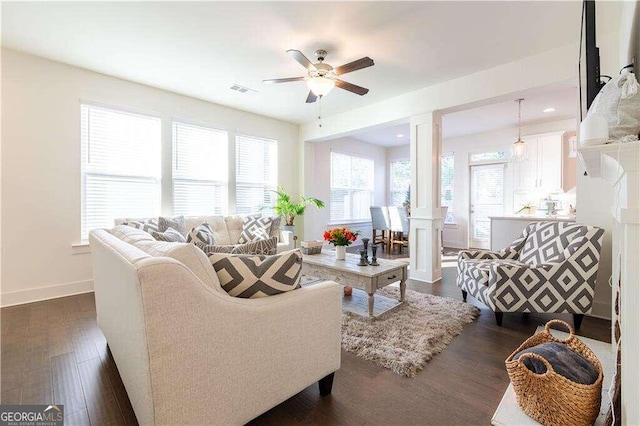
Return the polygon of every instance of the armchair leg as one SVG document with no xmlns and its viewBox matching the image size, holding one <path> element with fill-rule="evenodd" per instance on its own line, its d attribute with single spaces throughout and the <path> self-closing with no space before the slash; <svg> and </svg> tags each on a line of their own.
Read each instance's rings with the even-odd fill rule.
<svg viewBox="0 0 640 426">
<path fill-rule="evenodd" d="M 322 396 L 326 396 L 331 394 L 334 376 L 335 373 L 332 373 L 319 380 L 318 385 L 319 383 L 319 387 L 320 395 Z"/>
<path fill-rule="evenodd" d="M 501 327 L 502 325 L 503 316 L 503 312 L 495 312 L 495 314 L 496 324 Z"/>
<path fill-rule="evenodd" d="M 583 314 L 573 314 L 574 322 L 574 327 L 576 331 L 580 329 L 584 316 Z"/>
<path fill-rule="evenodd" d="M 467 302 L 467 293 L 468 295 L 467 291 L 463 290 L 461 290 L 462 294 L 463 302 Z"/>
</svg>

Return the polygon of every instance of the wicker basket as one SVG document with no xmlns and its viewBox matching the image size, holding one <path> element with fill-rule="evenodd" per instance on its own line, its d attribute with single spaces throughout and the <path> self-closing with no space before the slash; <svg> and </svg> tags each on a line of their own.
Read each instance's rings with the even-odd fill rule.
<svg viewBox="0 0 640 426">
<path fill-rule="evenodd" d="M 564 321 L 552 320 L 545 325 L 545 330 L 530 337 L 508 357 L 505 362 L 508 374 L 515 391 L 519 405 L 525 413 L 543 425 L 564 425 L 569 426 L 592 425 L 600 412 L 603 375 L 601 363 L 591 350 L 575 336 L 573 328 Z M 556 373 L 548 361 L 539 355 L 531 353 L 521 355 L 519 359 L 514 362 L 513 357 L 522 350 L 533 347 L 546 342 L 555 342 L 562 343 L 583 356 L 595 366 L 599 374 L 595 383 L 588 385 L 576 383 Z M 528 357 L 536 359 L 546 365 L 546 372 L 542 374 L 537 374 L 527 368 L 521 361 Z M 552 324 L 561 324 L 569 330 L 570 336 L 565 340 L 561 340 L 553 336 L 549 330 Z"/>
</svg>

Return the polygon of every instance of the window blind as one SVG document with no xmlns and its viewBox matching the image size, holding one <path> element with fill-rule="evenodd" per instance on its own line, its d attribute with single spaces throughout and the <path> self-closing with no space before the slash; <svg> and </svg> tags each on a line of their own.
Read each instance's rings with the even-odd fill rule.
<svg viewBox="0 0 640 426">
<path fill-rule="evenodd" d="M 161 174 L 161 118 L 87 104 L 81 104 L 81 162 L 82 186 L 81 239 L 87 241 L 89 231 L 96 228 L 113 226 L 114 219 L 118 217 L 144 217 L 157 216 L 160 211 L 161 190 L 160 186 Z"/>
<path fill-rule="evenodd" d="M 411 181 L 411 169 L 409 160 L 400 160 L 391 162 L 390 169 L 390 176 L 391 196 L 390 205 L 397 206 L 402 206 L 405 201 L 406 201 Z"/>
<path fill-rule="evenodd" d="M 228 186 L 228 136 L 227 132 L 211 128 L 174 121 L 172 125 L 173 141 L 173 211 L 175 215 L 219 215 L 227 213 Z"/>
<path fill-rule="evenodd" d="M 374 160 L 335 152 L 331 152 L 331 185 L 330 208 L 331 221 L 336 222 L 347 220 L 365 220 L 370 218 L 370 207 L 372 203 L 374 184 Z"/>
<path fill-rule="evenodd" d="M 441 206 L 448 206 L 448 211 L 444 221 L 444 223 L 453 223 L 454 177 L 454 157 L 453 153 L 447 153 L 442 155 L 441 162 Z"/>
<path fill-rule="evenodd" d="M 236 140 L 236 214 L 248 214 L 261 211 L 265 215 L 273 215 L 272 207 L 275 203 L 275 191 L 277 187 L 277 142 L 273 140 L 237 135 Z"/>
</svg>

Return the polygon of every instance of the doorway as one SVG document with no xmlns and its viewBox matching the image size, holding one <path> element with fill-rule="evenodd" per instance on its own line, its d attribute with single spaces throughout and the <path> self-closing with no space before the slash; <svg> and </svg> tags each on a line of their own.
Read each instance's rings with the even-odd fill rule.
<svg viewBox="0 0 640 426">
<path fill-rule="evenodd" d="M 504 185 L 505 163 L 497 163 L 493 164 L 470 165 L 470 198 L 469 243 L 470 247 L 475 248 L 489 249 L 491 232 L 490 217 L 504 215 Z"/>
</svg>

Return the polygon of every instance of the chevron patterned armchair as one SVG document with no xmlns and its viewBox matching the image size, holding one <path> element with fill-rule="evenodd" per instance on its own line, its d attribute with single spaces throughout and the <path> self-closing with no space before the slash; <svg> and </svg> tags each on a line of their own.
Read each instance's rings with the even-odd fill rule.
<svg viewBox="0 0 640 426">
<path fill-rule="evenodd" d="M 498 252 L 482 250 L 466 250 L 459 252 L 457 263 L 457 285 L 462 291 L 463 301 L 470 294 L 494 311 L 497 324 L 501 326 L 504 312 L 544 313 L 573 313 L 575 328 L 579 329 L 583 316 L 591 311 L 604 230 L 598 227 L 566 222 L 539 222 L 529 224 L 520 237 L 508 247 Z"/>
</svg>

